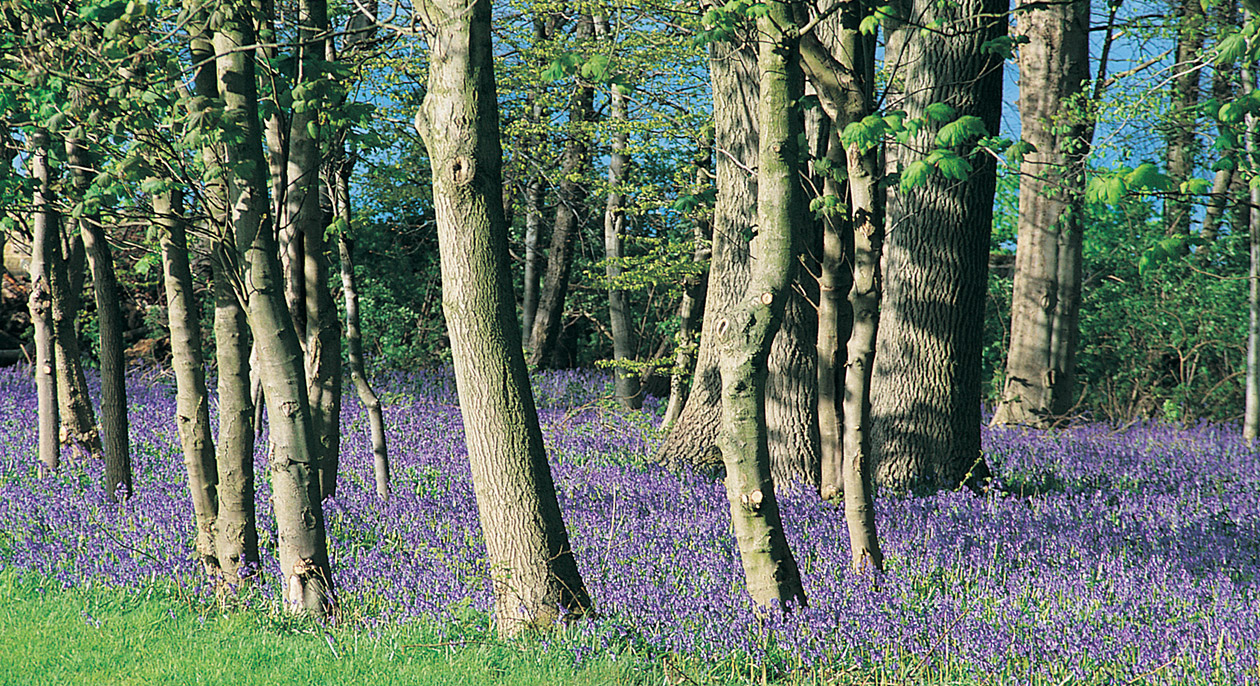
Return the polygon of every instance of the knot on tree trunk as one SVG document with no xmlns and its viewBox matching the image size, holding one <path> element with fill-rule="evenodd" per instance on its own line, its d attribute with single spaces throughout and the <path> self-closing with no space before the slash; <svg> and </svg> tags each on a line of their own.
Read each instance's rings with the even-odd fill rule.
<svg viewBox="0 0 1260 686">
<path fill-rule="evenodd" d="M 451 161 L 451 172 L 454 183 L 459 186 L 463 186 L 468 185 L 472 181 L 475 174 L 475 162 L 473 158 L 463 155 L 458 155 Z"/>
<path fill-rule="evenodd" d="M 742 494 L 740 498 L 741 506 L 746 510 L 750 512 L 758 512 L 764 500 L 764 495 L 760 489 L 756 489 L 751 492 L 746 494 Z"/>
</svg>

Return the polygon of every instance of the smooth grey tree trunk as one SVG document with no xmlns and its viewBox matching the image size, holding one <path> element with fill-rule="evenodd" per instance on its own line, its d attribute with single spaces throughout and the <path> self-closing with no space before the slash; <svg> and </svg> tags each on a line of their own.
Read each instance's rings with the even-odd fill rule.
<svg viewBox="0 0 1260 686">
<path fill-rule="evenodd" d="M 125 499 L 131 496 L 133 487 L 125 381 L 126 362 L 124 354 L 123 325 L 118 284 L 108 240 L 97 218 L 85 217 L 78 223 L 91 271 L 98 318 L 101 395 L 100 415 L 105 460 L 104 489 L 111 499 Z M 81 141 L 71 139 L 66 141 L 67 158 L 72 169 L 84 175 L 90 167 L 86 151 Z"/>
<path fill-rule="evenodd" d="M 333 579 L 328 554 L 317 473 L 319 444 L 312 427 L 301 348 L 283 294 L 277 242 L 270 215 L 253 56 L 247 48 L 256 44 L 250 13 L 240 9 L 227 12 L 214 37 L 219 89 L 225 108 L 224 116 L 240 123 L 240 136 L 224 145 L 227 163 L 231 217 L 243 297 L 258 354 L 269 423 L 270 455 L 269 461 L 285 609 L 322 616 L 335 606 Z"/>
<path fill-rule="evenodd" d="M 986 153 L 971 156 L 972 174 L 961 182 L 933 173 L 923 185 L 906 193 L 890 190 L 883 271 L 885 279 L 871 392 L 872 403 L 874 476 L 877 483 L 896 490 L 933 491 L 988 477 L 980 451 L 981 351 L 996 164 Z M 905 110 L 908 118 L 924 117 L 928 104 L 940 102 L 951 106 L 959 116 L 978 116 L 989 133 L 997 133 L 1002 99 L 1002 58 L 982 46 L 1006 34 L 1006 0 L 966 0 L 941 6 L 933 0 L 906 0 L 897 7 L 898 16 L 915 18 L 913 25 L 890 20 L 886 63 L 899 90 L 890 94 L 889 108 Z M 927 127 L 905 145 L 889 149 L 888 170 L 913 161 L 934 147 L 935 127 Z M 922 24 L 950 26 L 949 33 L 920 30 Z M 970 144 L 956 149 L 960 155 L 971 152 Z"/>
<path fill-rule="evenodd" d="M 1248 220 L 1249 252 L 1250 256 L 1248 301 L 1249 317 L 1247 346 L 1245 398 L 1243 437 L 1251 445 L 1260 433 L 1260 188 L 1252 186 L 1248 192 L 1249 205 Z M 1247 116 L 1245 148 L 1249 162 L 1254 169 L 1260 160 L 1260 120 L 1253 114 Z M 1244 93 L 1249 96 L 1256 91 L 1256 74 L 1253 67 L 1244 67 L 1242 72 Z"/>
<path fill-rule="evenodd" d="M 210 424 L 209 405 L 201 337 L 199 310 L 194 295 L 182 202 L 182 193 L 177 187 L 154 194 L 152 198 L 155 220 L 161 231 L 159 235 L 172 355 L 172 367 L 176 380 L 176 425 L 180 440 L 197 529 L 195 548 L 206 570 L 214 579 L 220 575 L 215 538 L 218 503 L 217 493 L 218 469 Z"/>
<path fill-rule="evenodd" d="M 373 452 L 373 468 L 377 495 L 383 499 L 389 498 L 390 488 L 390 468 L 381 402 L 368 382 L 363 355 L 359 311 L 359 302 L 353 258 L 353 243 L 350 235 L 352 216 L 350 205 L 350 182 L 352 161 L 345 159 L 344 150 L 341 154 L 342 160 L 337 166 L 336 179 L 335 211 L 343 224 L 338 239 L 342 287 L 345 303 L 346 342 L 351 377 L 361 402 L 368 416 L 370 436 Z"/>
<path fill-rule="evenodd" d="M 853 570 L 883 570 L 883 556 L 874 514 L 871 445 L 870 389 L 878 327 L 880 288 L 880 262 L 884 232 L 884 194 L 880 189 L 879 144 L 864 148 L 855 143 L 845 146 L 839 135 L 852 122 L 860 121 L 874 111 L 876 37 L 863 35 L 859 27 L 868 9 L 858 2 L 842 7 L 837 18 L 819 23 L 817 33 L 802 38 L 802 63 L 832 124 L 827 149 L 833 171 L 823 184 L 826 193 L 840 195 L 847 200 L 842 222 L 831 219 L 824 226 L 824 254 L 820 274 L 820 319 L 836 330 L 833 341 L 823 335 L 824 323 L 820 320 L 819 365 L 821 370 L 826 356 L 843 362 L 843 373 L 820 377 L 819 424 L 834 423 L 823 439 L 839 442 L 824 454 L 820 495 L 827 499 L 843 495 Z M 843 385 L 830 391 L 831 402 L 823 403 L 825 383 L 836 384 L 838 375 Z M 835 303 L 841 283 L 847 286 L 847 304 Z M 843 328 L 847 342 L 843 357 L 835 352 Z M 848 181 L 842 185 L 836 177 L 842 168 Z"/>
<path fill-rule="evenodd" d="M 758 78 L 755 49 L 748 35 L 733 43 L 712 44 L 710 66 L 713 84 L 715 136 L 714 143 L 717 195 L 714 211 L 712 249 L 700 339 L 689 397 L 656 456 L 657 461 L 671 468 L 687 466 L 709 470 L 722 468 L 716 444 L 721 418 L 721 380 L 715 341 L 719 322 L 728 318 L 747 288 L 750 265 L 749 240 L 756 223 L 758 148 L 757 121 Z M 769 350 L 765 413 L 769 429 L 772 473 L 777 484 L 796 480 L 816 487 L 819 479 L 819 442 L 816 409 L 816 317 L 812 306 L 793 288 L 785 294 L 783 321 Z"/>
<path fill-rule="evenodd" d="M 515 635 L 530 627 L 550 627 L 560 606 L 577 615 L 586 612 L 591 604 L 571 551 L 546 456 L 524 360 L 508 268 L 507 229 L 502 204 L 501 153 L 491 37 L 489 0 L 434 0 L 423 4 L 424 15 L 435 20 L 425 26 L 430 51 L 428 89 L 415 122 L 431 159 L 443 283 L 443 299 L 476 498 L 494 585 L 496 622 L 502 635 Z"/>
<path fill-rule="evenodd" d="M 33 200 L 32 243 L 30 267 L 31 285 L 28 305 L 34 329 L 35 357 L 35 374 L 38 408 L 38 456 L 42 472 L 53 472 L 60 468 L 59 417 L 57 394 L 57 369 L 55 364 L 54 341 L 52 266 L 53 252 L 58 250 L 56 234 L 56 215 L 52 205 L 52 195 L 48 162 L 48 133 L 39 129 L 30 136 L 32 176 L 36 184 Z"/>
<path fill-rule="evenodd" d="M 751 263 L 748 284 L 738 302 L 718 324 L 717 341 L 722 389 L 722 420 L 718 444 L 726 471 L 726 487 L 733 526 L 749 593 L 758 607 L 788 609 L 808 604 L 797 566 L 785 537 L 772 476 L 766 415 L 766 364 L 795 270 L 799 227 L 805 223 L 805 202 L 799 179 L 800 138 L 805 128 L 795 103 L 805 94 L 792 13 L 786 3 L 770 0 L 768 14 L 757 21 L 759 86 L 758 118 L 760 125 L 756 232 L 750 243 Z"/>
<path fill-rule="evenodd" d="M 1036 148 L 1021 163 L 1016 259 L 1012 295 L 1011 331 L 1002 397 L 991 423 L 995 425 L 1021 425 L 1045 428 L 1062 418 L 1072 408 L 1081 298 L 1082 245 L 1086 160 L 1093 132 L 1080 109 L 1089 79 L 1089 0 L 1076 0 L 1068 3 L 1047 5 L 1032 1 L 1018 16 L 1017 34 L 1028 39 L 1019 46 L 1021 137 Z"/>
<path fill-rule="evenodd" d="M 696 340 L 696 325 L 701 318 L 704 309 L 707 271 L 686 283 L 679 307 L 679 330 L 675 338 L 676 348 L 673 370 L 670 379 L 670 395 L 661 425 L 661 430 L 668 431 L 679 418 L 687 400 L 686 377 L 690 375 L 695 360 Z M 704 218 L 698 218 L 693 229 L 693 239 L 695 246 L 692 258 L 695 263 L 708 263 L 711 256 L 710 241 L 711 229 L 710 222 Z M 710 144 L 702 158 L 707 161 L 698 172 L 699 181 L 704 184 L 710 177 L 711 156 L 706 152 L 712 148 Z"/>
</svg>

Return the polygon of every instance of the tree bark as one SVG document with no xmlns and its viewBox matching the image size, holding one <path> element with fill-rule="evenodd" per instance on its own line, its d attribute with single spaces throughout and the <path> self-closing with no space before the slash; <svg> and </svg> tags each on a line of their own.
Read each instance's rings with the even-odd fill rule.
<svg viewBox="0 0 1260 686">
<path fill-rule="evenodd" d="M 172 355 L 172 366 L 176 380 L 176 420 L 197 528 L 196 549 L 206 571 L 215 579 L 220 575 L 215 542 L 215 530 L 218 511 L 217 488 L 218 475 L 214 441 L 211 435 L 208 399 L 198 309 L 194 298 L 188 248 L 183 216 L 181 191 L 174 189 L 156 193 L 152 199 L 156 223 L 160 227 L 159 242 L 161 251 Z"/>
<path fill-rule="evenodd" d="M 1085 159 L 1091 145 L 1092 127 L 1072 108 L 1080 108 L 1089 78 L 1089 0 L 1077 0 L 1069 3 L 1047 5 L 1035 2 L 1018 16 L 1018 33 L 1029 41 L 1019 46 L 1021 137 L 1036 148 L 1021 163 L 1016 262 L 1013 283 L 1011 329 L 1002 399 L 992 420 L 993 425 L 1024 425 L 1045 428 L 1064 416 L 1072 406 L 1079 323 L 1085 178 Z"/>
<path fill-rule="evenodd" d="M 28 305 L 34 329 L 35 355 L 35 374 L 38 408 L 38 455 L 42 472 L 59 470 L 60 465 L 59 416 L 57 397 L 57 370 L 55 364 L 54 341 L 52 266 L 53 253 L 58 250 L 56 235 L 56 215 L 51 205 L 52 201 L 48 155 L 48 134 L 40 129 L 31 135 L 31 155 L 32 173 L 36 186 L 33 201 L 32 242 L 30 266 L 31 286 Z"/>
<path fill-rule="evenodd" d="M 431 158 L 443 282 L 443 298 L 477 503 L 494 583 L 496 620 L 501 633 L 512 636 L 532 626 L 547 627 L 555 620 L 557 604 L 578 615 L 591 606 L 569 544 L 546 457 L 521 347 L 508 269 L 507 232 L 502 203 L 501 154 L 491 38 L 489 0 L 435 0 L 424 4 L 430 50 L 428 89 L 415 123 Z"/>
<path fill-rule="evenodd" d="M 662 430 L 669 431 L 681 414 L 687 399 L 685 375 L 689 375 L 695 360 L 696 337 L 694 328 L 704 311 L 707 271 L 686 283 L 679 307 L 679 330 L 676 336 L 676 348 L 673 372 L 670 379 L 670 395 L 661 425 Z M 693 239 L 695 246 L 692 259 L 697 263 L 708 263 L 711 257 L 710 243 L 712 230 L 710 219 L 704 215 L 696 218 L 693 230 Z M 702 188 L 709 183 L 712 177 L 712 141 L 708 140 L 699 155 L 697 174 L 697 187 Z"/>
<path fill-rule="evenodd" d="M 57 232 L 64 239 L 57 241 L 60 247 L 52 253 L 50 266 L 52 278 L 55 364 L 57 369 L 57 391 L 62 441 L 71 445 L 73 454 L 81 453 L 91 458 L 103 459 L 103 448 L 83 369 L 77 322 L 86 267 L 86 257 L 81 236 L 76 232 L 72 237 L 60 228 Z"/>
<path fill-rule="evenodd" d="M 563 156 L 555 217 L 553 225 L 546 271 L 531 334 L 529 364 L 537 368 L 554 367 L 562 325 L 576 242 L 584 222 L 586 190 L 579 177 L 589 163 L 588 133 L 584 128 L 585 123 L 593 119 L 593 87 L 578 85 L 572 97 L 569 113 L 569 136 Z M 577 24 L 577 40 L 589 38 L 593 30 L 592 18 L 584 13 Z"/>
<path fill-rule="evenodd" d="M 118 285 L 108 240 L 98 219 L 85 217 L 78 223 L 92 275 L 98 318 L 101 391 L 101 429 L 103 436 L 105 461 L 104 488 L 111 500 L 131 497 L 133 486 L 125 382 L 126 361 L 124 355 L 123 325 Z M 70 139 L 65 142 L 69 164 L 76 173 L 83 174 L 91 167 L 81 141 Z"/>
<path fill-rule="evenodd" d="M 890 194 L 883 271 L 886 276 L 871 393 L 872 400 L 874 480 L 895 490 L 932 491 L 988 476 L 980 452 L 981 351 L 989 243 L 995 182 L 995 164 L 982 152 L 969 158 L 973 171 L 965 181 L 952 181 L 934 172 L 920 188 Z M 905 109 L 908 118 L 924 118 L 928 104 L 940 102 L 951 106 L 959 116 L 978 116 L 988 132 L 997 133 L 1001 102 L 1003 59 L 980 46 L 1006 34 L 1006 0 L 970 0 L 942 6 L 930 0 L 906 0 L 897 10 L 898 17 L 915 17 L 914 25 L 891 21 L 887 53 L 894 83 L 901 89 L 891 95 L 890 109 Z M 889 169 L 923 155 L 934 146 L 934 127 L 926 127 L 903 148 L 890 150 Z M 950 32 L 923 31 L 919 26 L 950 26 Z M 971 151 L 966 145 L 955 150 L 964 155 Z"/>
<path fill-rule="evenodd" d="M 1197 109 L 1200 98 L 1200 70 L 1197 63 L 1202 57 L 1206 20 L 1201 0 L 1175 0 L 1177 38 L 1175 47 L 1176 59 L 1173 70 L 1172 100 L 1167 123 L 1168 129 L 1166 155 L 1168 174 L 1176 187 L 1194 175 L 1197 152 Z M 1175 192 L 1165 200 L 1165 227 L 1168 235 L 1189 233 L 1193 206 L 1189 199 Z"/>
<path fill-rule="evenodd" d="M 717 323 L 728 318 L 747 289 L 750 269 L 749 238 L 754 227 L 757 186 L 753 173 L 758 166 L 757 79 L 756 54 L 746 39 L 738 44 L 714 43 L 710 63 L 713 82 L 717 197 L 714 213 L 712 253 L 695 372 L 686 404 L 655 459 L 668 467 L 690 466 L 705 469 L 722 468 L 715 442 L 721 422 L 721 379 L 715 344 Z M 796 480 L 816 487 L 819 479 L 819 442 L 816 409 L 816 320 L 811 306 L 794 288 L 786 292 L 783 319 L 769 351 L 765 412 L 771 438 L 770 449 L 772 475 L 778 484 Z"/>
<path fill-rule="evenodd" d="M 1249 320 L 1247 346 L 1245 399 L 1243 437 L 1251 445 L 1260 433 L 1260 189 L 1253 184 L 1249 190 L 1248 234 L 1249 238 L 1249 287 L 1248 294 Z M 1245 148 L 1249 164 L 1255 169 L 1260 161 L 1260 121 L 1255 114 L 1247 114 Z M 1242 71 L 1244 94 L 1250 97 L 1256 88 L 1256 75 L 1253 67 L 1247 66 Z"/>
<path fill-rule="evenodd" d="M 641 408 L 643 400 L 641 384 L 638 373 L 620 366 L 627 360 L 633 361 L 635 357 L 635 336 L 628 297 L 625 291 L 615 285 L 623 272 L 619 260 L 624 259 L 624 239 L 626 227 L 626 195 L 620 188 L 626 181 L 630 159 L 627 149 L 628 139 L 626 128 L 629 124 L 627 98 L 619 85 L 610 86 L 609 101 L 609 120 L 615 129 L 612 138 L 608 175 L 609 188 L 604 219 L 605 274 L 610 284 L 608 290 L 610 327 L 613 341 L 615 379 L 614 386 L 616 399 L 626 408 L 636 410 Z M 595 21 L 595 32 L 606 40 L 613 40 L 606 18 L 598 17 Z"/>
<path fill-rule="evenodd" d="M 722 421 L 718 444 L 726 471 L 726 488 L 734 529 L 749 592 L 754 602 L 762 608 L 803 606 L 807 604 L 798 569 L 784 534 L 771 471 L 768 430 L 765 411 L 766 365 L 772 340 L 778 328 L 797 259 L 795 230 L 805 222 L 803 191 L 799 183 L 799 137 L 805 132 L 796 103 L 804 94 L 794 22 L 786 3 L 770 1 L 768 14 L 758 20 L 759 120 L 760 126 L 756 232 L 750 244 L 751 266 L 745 293 L 716 328 L 722 391 Z"/>
<path fill-rule="evenodd" d="M 239 274 L 250 325 L 258 352 L 269 423 L 270 469 L 285 606 L 290 611 L 323 615 L 335 605 L 319 489 L 315 474 L 320 450 L 311 423 L 301 347 L 281 289 L 282 276 L 268 199 L 253 57 L 244 47 L 256 45 L 252 21 L 247 8 L 228 12 L 214 38 L 219 89 L 225 108 L 224 117 L 240 126 L 240 136 L 224 146 L 227 160 L 232 227 L 242 270 Z"/>
<path fill-rule="evenodd" d="M 1206 207 L 1200 237 L 1206 245 L 1215 241 L 1225 214 L 1226 207 L 1230 204 L 1231 192 L 1235 171 L 1231 165 L 1221 167 L 1215 172 L 1211 194 Z M 1212 95 L 1220 104 L 1236 98 L 1237 91 L 1233 78 L 1237 68 L 1236 62 L 1213 66 Z M 1218 20 L 1226 29 L 1236 29 L 1240 27 L 1240 17 L 1236 0 L 1227 0 L 1218 5 Z M 1204 256 L 1210 251 L 1203 251 Z"/>
<path fill-rule="evenodd" d="M 525 195 L 525 231 L 524 244 L 525 258 L 522 300 L 522 328 L 526 335 L 532 334 L 538 306 L 541 269 L 544 263 L 544 258 L 539 248 L 545 199 L 546 186 L 543 174 L 538 170 L 534 170 L 530 173 Z M 534 41 L 540 45 L 548 39 L 547 23 L 540 17 L 534 17 L 533 22 Z M 535 126 L 541 127 L 545 113 L 541 104 L 534 102 L 531 106 L 531 116 Z M 536 138 L 541 139 L 543 134 L 537 134 Z"/>
<path fill-rule="evenodd" d="M 343 150 L 341 163 L 337 165 L 335 205 L 337 214 L 342 223 L 338 239 L 342 288 L 345 301 L 346 339 L 351 377 L 359 397 L 368 415 L 374 462 L 374 473 L 377 495 L 383 499 L 388 498 L 390 490 L 390 468 L 381 402 L 369 384 L 365 370 L 360 329 L 359 304 L 353 257 L 353 244 L 350 235 L 352 218 L 349 186 L 352 162 L 346 159 Z"/>
</svg>

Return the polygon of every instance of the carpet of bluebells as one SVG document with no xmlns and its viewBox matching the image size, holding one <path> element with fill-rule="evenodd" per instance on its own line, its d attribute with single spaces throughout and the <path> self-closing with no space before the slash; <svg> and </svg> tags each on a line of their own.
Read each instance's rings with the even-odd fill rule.
<svg viewBox="0 0 1260 686">
<path fill-rule="evenodd" d="M 997 673 L 1015 681 L 1077 680 L 1158 683 L 1257 683 L 1260 673 L 1260 458 L 1240 441 L 1236 427 L 1139 424 L 1121 428 L 1090 424 L 1050 434 L 986 429 L 983 444 L 999 486 L 983 497 L 960 491 L 926 498 L 879 498 L 878 523 L 890 569 L 878 582 L 848 572 L 847 536 L 841 509 L 790 485 L 779 490 L 789 538 L 802 570 L 810 607 L 760 620 L 743 590 L 722 485 L 702 476 L 670 473 L 648 462 L 660 438 L 652 400 L 644 414 L 621 412 L 601 397 L 609 380 L 596 372 L 559 372 L 535 379 L 535 390 L 562 506 L 582 572 L 601 615 L 570 630 L 564 646 L 578 662 L 603 654 L 691 656 L 701 660 L 855 673 L 881 670 L 881 665 L 949 665 L 978 677 Z M 336 578 L 343 605 L 367 608 L 376 621 L 457 621 L 470 614 L 482 617 L 491 600 L 452 376 L 448 370 L 381 378 L 395 479 L 395 495 L 384 504 L 374 496 L 365 419 L 353 394 L 347 394 L 343 417 L 343 469 L 337 497 L 325 503 Z M 51 478 L 37 479 L 35 386 L 22 369 L 0 370 L 0 568 L 36 574 L 66 588 L 87 583 L 139 587 L 162 579 L 195 587 L 201 582 L 191 554 L 192 517 L 174 423 L 173 379 L 155 372 L 134 375 L 129 389 L 137 495 L 123 506 L 102 497 L 98 465 L 74 466 Z M 258 501 L 265 570 L 275 572 L 274 534 L 260 448 Z"/>
</svg>

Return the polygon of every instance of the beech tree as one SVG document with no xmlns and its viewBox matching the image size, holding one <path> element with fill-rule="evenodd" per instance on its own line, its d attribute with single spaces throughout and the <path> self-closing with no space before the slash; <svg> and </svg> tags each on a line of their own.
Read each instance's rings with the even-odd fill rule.
<svg viewBox="0 0 1260 686">
<path fill-rule="evenodd" d="M 430 155 L 440 247 L 444 305 L 474 487 L 494 585 L 496 621 L 500 632 L 511 636 L 531 627 L 549 627 L 561 607 L 574 615 L 586 612 L 592 605 L 577 568 L 560 511 L 527 374 L 508 269 L 507 228 L 503 210 L 498 106 L 493 63 L 489 0 L 427 0 L 420 9 L 429 48 L 428 89 L 415 123 Z"/>
</svg>

